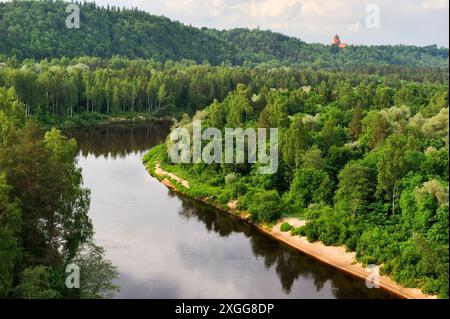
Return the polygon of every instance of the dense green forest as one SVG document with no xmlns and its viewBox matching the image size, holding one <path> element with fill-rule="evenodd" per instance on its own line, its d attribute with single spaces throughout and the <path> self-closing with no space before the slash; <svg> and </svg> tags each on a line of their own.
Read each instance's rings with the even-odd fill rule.
<svg viewBox="0 0 450 319">
<path fill-rule="evenodd" d="M 423 288 L 425 292 L 448 298 L 448 220 L 449 216 L 448 195 L 448 142 L 449 144 L 448 83 L 418 83 L 387 77 L 329 74 L 325 80 L 299 83 L 284 87 L 271 87 L 239 84 L 223 101 L 215 101 L 205 109 L 196 113 L 192 119 L 202 121 L 203 128 L 212 127 L 221 129 L 230 128 L 279 128 L 279 169 L 274 175 L 262 175 L 258 173 L 259 164 L 224 164 L 208 164 L 202 163 L 173 165 L 167 154 L 171 141 L 151 150 L 145 157 L 149 169 L 154 170 L 156 162 L 161 162 L 164 169 L 188 180 L 191 186 L 187 188 L 174 181 L 178 188 L 189 195 L 209 201 L 226 209 L 231 202 L 238 200 L 238 209 L 249 212 L 253 221 L 259 223 L 272 223 L 284 216 L 294 216 L 308 221 L 306 226 L 292 230 L 293 234 L 306 236 L 311 242 L 319 240 L 327 245 L 343 245 L 356 252 L 358 260 L 366 264 L 381 264 L 383 271 L 405 286 Z M 187 115 L 175 123 L 174 127 L 185 127 L 192 133 L 192 120 Z"/>
<path fill-rule="evenodd" d="M 81 171 L 77 167 L 75 159 L 77 151 L 76 141 L 67 138 L 59 131 L 55 129 L 44 132 L 34 120 L 25 119 L 24 106 L 17 99 L 13 90 L 0 88 L 0 298 L 99 298 L 111 296 L 117 288 L 111 282 L 117 275 L 117 269 L 108 261 L 104 259 L 103 249 L 92 243 L 93 230 L 88 211 L 90 200 L 89 190 L 83 188 Z M 80 289 L 68 289 L 65 284 L 66 276 L 66 266 L 72 263 L 83 269 L 80 278 Z"/>
<path fill-rule="evenodd" d="M 259 64 L 275 66 L 283 65 L 312 66 L 319 68 L 358 64 L 432 66 L 448 67 L 448 49 L 434 46 L 423 47 L 407 46 L 351 46 L 342 51 L 329 45 L 315 44 L 308 44 L 298 39 L 267 31 L 240 29 L 225 31 L 204 28 L 200 29 L 174 22 L 164 17 L 151 15 L 137 9 L 130 10 L 111 7 L 103 8 L 91 3 L 80 4 L 81 21 L 80 29 L 69 29 L 65 27 L 67 3 L 60 1 L 12 1 L 0 3 L 0 54 L 10 57 L 15 56 L 20 60 L 31 58 L 37 59 L 86 56 L 110 57 L 118 55 L 134 58 L 154 59 L 158 61 L 190 59 L 200 63 L 206 60 L 213 65 L 242 65 L 253 66 Z"/>
<path fill-rule="evenodd" d="M 448 74 L 439 68 L 418 68 L 394 66 L 379 67 L 374 69 L 354 66 L 343 72 L 292 68 L 257 68 L 216 66 L 185 60 L 179 62 L 167 61 L 164 64 L 153 60 L 132 60 L 116 57 L 108 59 L 85 57 L 71 59 L 66 58 L 39 61 L 29 60 L 18 62 L 13 59 L 7 59 L 0 67 L 0 86 L 13 89 L 25 107 L 25 116 L 34 116 L 42 122 L 52 124 L 56 118 L 63 117 L 67 123 L 79 123 L 77 114 L 86 119 L 99 118 L 99 113 L 108 114 L 130 112 L 138 112 L 156 116 L 191 114 L 207 105 L 211 104 L 215 99 L 222 101 L 239 83 L 249 86 L 256 92 L 273 88 L 285 88 L 291 90 L 306 86 L 314 86 L 313 92 L 299 91 L 300 99 L 305 101 L 310 109 L 313 105 L 327 100 L 330 93 L 324 92 L 326 86 L 358 86 L 358 90 L 364 90 L 380 99 L 387 93 L 381 87 L 402 88 L 404 79 L 410 83 L 398 92 L 391 90 L 383 105 L 389 105 L 393 99 L 402 99 L 401 94 L 415 94 L 419 98 L 425 98 L 430 87 L 435 87 L 437 83 L 448 82 Z"/>
<path fill-rule="evenodd" d="M 274 175 L 258 175 L 258 164 L 171 165 L 167 155 L 167 143 L 152 149 L 145 158 L 150 170 L 158 160 L 165 169 L 189 180 L 193 187 L 181 191 L 223 207 L 237 199 L 239 209 L 249 212 L 255 223 L 272 223 L 286 215 L 308 220 L 307 226 L 291 230 L 293 234 L 330 245 L 342 245 L 356 252 L 358 260 L 366 264 L 379 264 L 386 273 L 405 286 L 420 287 L 426 292 L 448 298 L 448 196 L 449 98 L 448 49 L 434 46 L 351 46 L 345 49 L 319 44 L 308 44 L 298 39 L 267 31 L 240 29 L 225 31 L 192 27 L 134 9 L 102 8 L 92 3 L 81 4 L 81 29 L 65 28 L 66 3 L 59 1 L 0 1 L 0 297 L 39 298 L 92 298 L 111 297 L 117 289 L 111 282 L 117 275 L 117 270 L 104 256 L 103 249 L 92 243 L 93 231 L 88 214 L 90 192 L 82 187 L 82 175 L 76 164 L 76 143 L 55 129 L 43 130 L 61 122 L 76 125 L 105 118 L 110 115 L 174 117 L 174 127 L 190 127 L 192 119 L 202 120 L 204 127 L 278 128 L 280 133 L 279 168 Z M 95 288 L 68 290 L 64 284 L 66 266 L 73 262 L 85 267 L 81 282 L 99 282 Z"/>
</svg>

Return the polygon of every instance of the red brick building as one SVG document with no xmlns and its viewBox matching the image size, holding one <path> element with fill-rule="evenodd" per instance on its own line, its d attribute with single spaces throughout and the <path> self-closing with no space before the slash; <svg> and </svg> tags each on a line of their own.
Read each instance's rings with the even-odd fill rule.
<svg viewBox="0 0 450 319">
<path fill-rule="evenodd" d="M 340 48 L 346 48 L 348 46 L 347 43 L 342 43 L 340 40 L 339 35 L 336 34 L 333 39 L 332 41 L 332 45 L 338 46 Z"/>
</svg>

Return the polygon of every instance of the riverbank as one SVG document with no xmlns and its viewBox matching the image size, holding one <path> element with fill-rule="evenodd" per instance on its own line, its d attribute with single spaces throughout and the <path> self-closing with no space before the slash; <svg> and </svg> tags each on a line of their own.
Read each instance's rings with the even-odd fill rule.
<svg viewBox="0 0 450 319">
<path fill-rule="evenodd" d="M 53 127 L 64 130 L 78 128 L 94 127 L 114 125 L 133 125 L 152 121 L 153 122 L 159 122 L 157 121 L 166 122 L 171 120 L 167 117 L 155 117 L 148 113 L 116 113 L 112 114 L 94 113 L 83 113 L 81 114 L 77 114 L 71 117 L 52 117 L 38 120 L 42 123 L 44 128 L 49 129 Z"/>
<path fill-rule="evenodd" d="M 305 237 L 297 236 L 292 236 L 290 232 L 282 232 L 280 228 L 282 224 L 286 222 L 295 227 L 303 226 L 306 222 L 294 218 L 290 218 L 281 220 L 274 225 L 264 225 L 252 223 L 249 218 L 249 214 L 236 210 L 236 202 L 230 202 L 226 208 L 219 207 L 213 203 L 207 198 L 196 197 L 196 199 L 235 216 L 248 223 L 251 223 L 261 231 L 275 239 L 282 242 L 291 247 L 320 261 L 356 277 L 366 280 L 368 276 L 372 271 L 356 261 L 356 257 L 354 252 L 347 252 L 344 247 L 327 246 L 320 242 L 309 242 Z M 387 276 L 381 274 L 379 283 L 381 288 L 386 290 L 402 298 L 411 299 L 434 299 L 437 297 L 424 294 L 419 288 L 406 288 L 398 284 Z M 150 174 L 159 180 L 167 187 L 177 192 L 184 194 L 183 188 L 189 189 L 189 181 L 185 180 L 170 172 L 163 170 L 158 162 L 152 167 L 147 167 Z M 192 197 L 194 196 L 187 194 Z"/>
<path fill-rule="evenodd" d="M 280 229 L 281 225 L 286 222 L 294 226 L 305 223 L 294 218 L 289 218 L 281 221 L 271 228 L 260 227 L 264 232 L 282 242 L 314 258 L 341 270 L 347 273 L 365 280 L 372 271 L 361 264 L 356 262 L 356 254 L 353 252 L 349 252 L 343 247 L 327 246 L 320 242 L 309 242 L 305 237 L 299 236 L 293 236 L 288 232 L 282 232 Z M 406 288 L 396 283 L 386 275 L 380 275 L 380 287 L 402 298 L 409 299 L 436 299 L 436 296 L 425 295 L 419 288 Z"/>
</svg>

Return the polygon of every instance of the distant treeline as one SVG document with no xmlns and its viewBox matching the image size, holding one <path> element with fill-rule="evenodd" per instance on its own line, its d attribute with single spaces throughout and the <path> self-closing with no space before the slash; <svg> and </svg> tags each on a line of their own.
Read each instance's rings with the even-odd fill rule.
<svg viewBox="0 0 450 319">
<path fill-rule="evenodd" d="M 20 63 L 13 59 L 6 60 L 0 67 L 0 87 L 13 89 L 25 107 L 26 116 L 33 115 L 44 121 L 51 117 L 71 117 L 78 113 L 94 113 L 146 112 L 156 115 L 179 115 L 183 113 L 192 113 L 210 104 L 216 99 L 221 101 L 240 84 L 245 84 L 255 93 L 273 88 L 299 91 L 299 102 L 307 109 L 312 109 L 318 104 L 324 104 L 342 99 L 343 95 L 350 94 L 348 104 L 355 103 L 362 105 L 377 105 L 381 107 L 407 102 L 413 97 L 417 105 L 425 104 L 443 84 L 448 83 L 448 73 L 438 69 L 419 69 L 410 67 L 388 66 L 371 69 L 365 66 L 357 67 L 349 67 L 345 72 L 329 71 L 300 70 L 296 68 L 255 68 L 199 65 L 192 61 L 185 60 L 178 62 L 167 61 L 163 64 L 152 60 L 131 60 L 115 57 L 111 59 L 82 57 L 71 60 L 67 58 L 49 60 L 43 60 L 39 63 L 29 60 Z M 408 80 L 409 78 L 422 81 L 418 82 Z"/>
<path fill-rule="evenodd" d="M 111 57 L 115 55 L 125 56 L 132 59 L 139 58 L 148 59 L 152 58 L 159 61 L 189 59 L 201 63 L 208 61 L 213 65 L 242 65 L 251 66 L 262 64 L 273 66 L 289 65 L 318 67 L 317 68 L 342 66 L 354 64 L 401 65 L 436 67 L 448 67 L 449 52 L 447 48 L 439 48 L 435 45 L 423 47 L 401 45 L 391 46 L 350 46 L 344 50 L 329 45 L 305 43 L 299 39 L 268 31 L 237 29 L 225 31 L 203 28 L 199 29 L 176 22 L 164 17 L 151 15 L 137 9 L 122 9 L 115 7 L 100 7 L 93 3 L 79 3 L 81 16 L 80 29 L 69 29 L 65 27 L 67 1 L 13 1 L 0 3 L 0 54 L 15 56 L 20 60 L 31 58 L 37 59 L 85 56 Z"/>
</svg>

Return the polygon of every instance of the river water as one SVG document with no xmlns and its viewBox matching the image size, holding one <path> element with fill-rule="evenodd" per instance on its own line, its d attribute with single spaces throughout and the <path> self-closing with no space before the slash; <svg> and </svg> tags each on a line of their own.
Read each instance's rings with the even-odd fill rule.
<svg viewBox="0 0 450 319">
<path fill-rule="evenodd" d="M 254 227 L 201 203 L 178 195 L 169 190 L 146 172 L 141 160 L 146 151 L 164 139 L 168 131 L 164 125 L 152 123 L 135 127 L 109 127 L 77 130 L 68 134 L 77 139 L 79 147 L 78 162 L 83 171 L 85 187 L 91 188 L 91 201 L 90 216 L 93 222 L 96 242 L 105 248 L 107 257 L 119 268 L 120 276 L 115 282 L 122 288 L 117 298 L 319 298 L 391 298 L 391 295 L 380 289 L 368 289 L 363 281 L 338 271 L 290 248 L 264 235 Z"/>
</svg>

